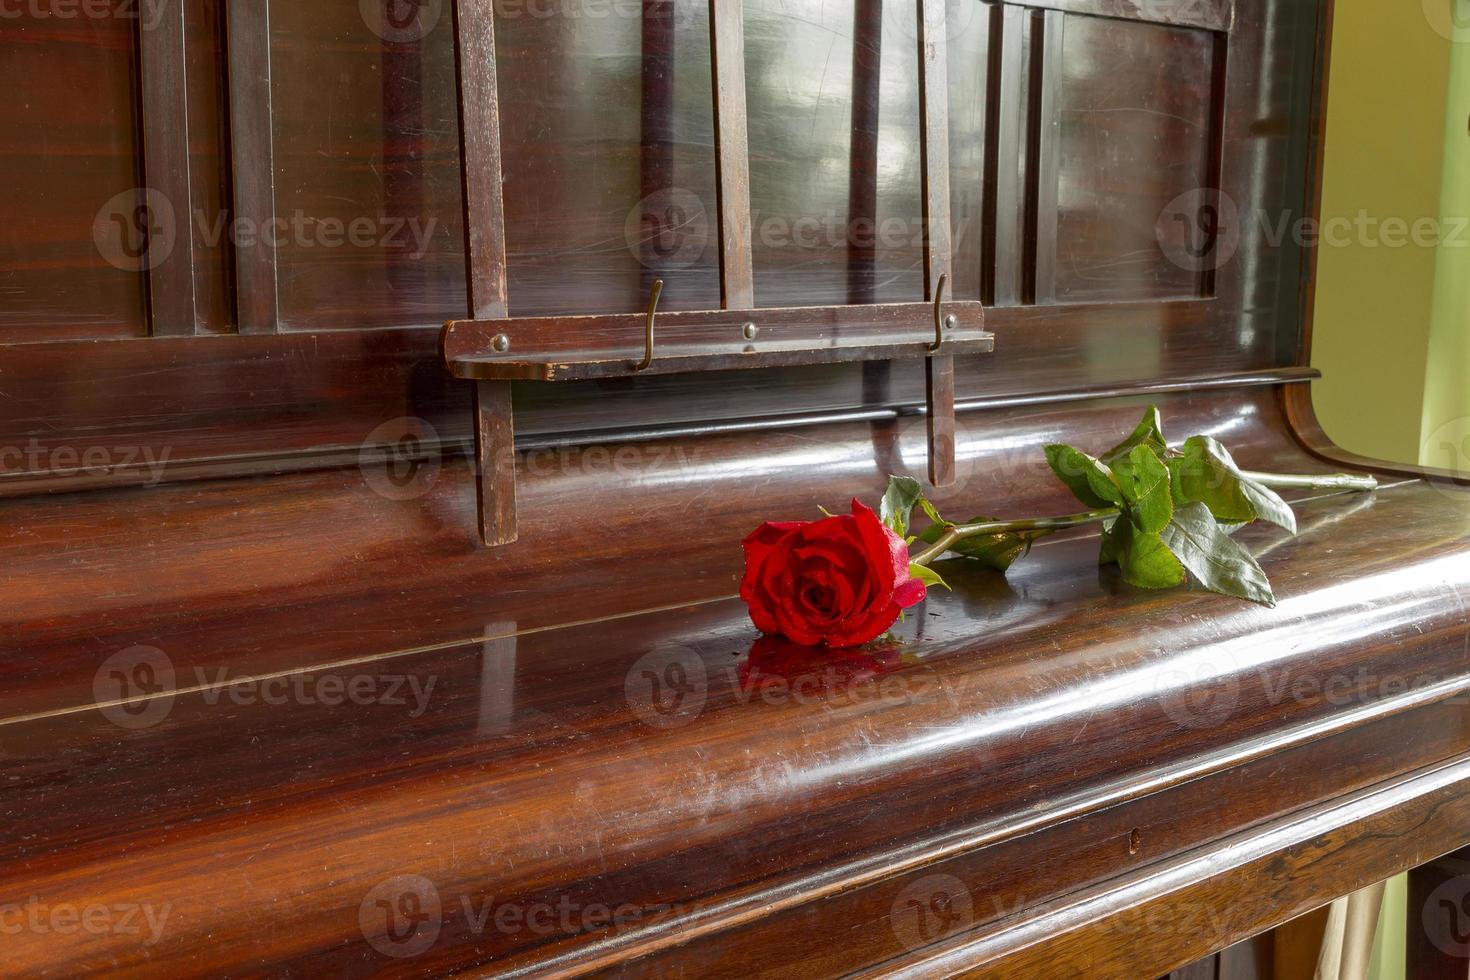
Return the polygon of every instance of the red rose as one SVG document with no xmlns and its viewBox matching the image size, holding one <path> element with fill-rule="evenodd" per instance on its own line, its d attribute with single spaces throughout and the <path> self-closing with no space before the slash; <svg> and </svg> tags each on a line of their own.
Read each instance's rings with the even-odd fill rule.
<svg viewBox="0 0 1470 980">
<path fill-rule="evenodd" d="M 740 593 L 756 626 L 765 633 L 783 635 L 799 644 L 838 647 L 858 646 L 884 634 L 903 611 L 926 597 L 925 585 L 910 576 L 908 548 L 904 540 L 884 525 L 873 511 L 854 499 L 851 514 L 810 522 L 765 523 L 744 540 L 746 567 Z"/>
</svg>

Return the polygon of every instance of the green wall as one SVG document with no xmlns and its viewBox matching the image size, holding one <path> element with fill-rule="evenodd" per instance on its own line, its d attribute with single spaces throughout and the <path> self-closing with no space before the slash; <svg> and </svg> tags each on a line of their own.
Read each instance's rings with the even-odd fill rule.
<svg viewBox="0 0 1470 980">
<path fill-rule="evenodd" d="M 1465 36 L 1452 46 L 1449 93 L 1446 117 L 1441 210 L 1445 239 L 1438 251 L 1434 303 L 1430 329 L 1428 366 L 1424 402 L 1422 460 L 1425 464 L 1470 471 L 1470 330 L 1470 36 Z M 1470 23 L 1464 33 L 1470 35 Z"/>
<path fill-rule="evenodd" d="M 1432 221 L 1439 216 L 1448 82 L 1452 49 L 1462 48 L 1434 26 L 1417 0 L 1338 0 L 1335 10 L 1323 184 L 1323 237 L 1319 251 L 1312 361 L 1325 375 L 1314 387 L 1314 403 L 1327 433 L 1345 448 L 1371 456 L 1406 462 L 1419 461 L 1426 398 L 1425 383 L 1434 307 L 1437 253 L 1432 236 L 1415 245 L 1399 230 Z"/>
</svg>

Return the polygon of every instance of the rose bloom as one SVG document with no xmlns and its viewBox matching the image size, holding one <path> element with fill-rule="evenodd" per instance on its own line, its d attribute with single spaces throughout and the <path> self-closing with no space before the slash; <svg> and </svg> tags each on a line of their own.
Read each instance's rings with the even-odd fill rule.
<svg viewBox="0 0 1470 980">
<path fill-rule="evenodd" d="M 902 538 L 886 527 L 872 510 L 853 499 L 851 514 L 807 522 L 765 523 L 743 541 L 746 565 L 740 593 L 758 630 L 810 646 L 848 647 L 862 645 L 884 634 L 896 622 L 902 611 L 926 598 L 925 585 L 910 575 L 908 547 Z"/>
</svg>

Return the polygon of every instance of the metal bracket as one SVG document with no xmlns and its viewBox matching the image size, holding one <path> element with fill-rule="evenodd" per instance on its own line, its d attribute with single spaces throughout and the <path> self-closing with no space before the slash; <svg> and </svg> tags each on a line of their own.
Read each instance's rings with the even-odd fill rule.
<svg viewBox="0 0 1470 980">
<path fill-rule="evenodd" d="M 943 279 L 932 302 L 853 306 L 657 313 L 663 282 L 655 282 L 646 314 L 516 318 L 452 321 L 444 328 L 442 347 L 447 365 L 455 377 L 478 382 L 482 533 L 487 544 L 515 540 L 515 464 L 509 381 L 561 382 L 625 377 L 924 358 L 952 367 L 952 356 L 992 353 L 995 336 L 985 329 L 985 309 L 979 302 L 943 302 Z M 930 460 L 931 475 L 954 472 L 954 441 L 931 439 L 931 452 L 948 458 Z M 931 426 L 942 432 L 954 432 L 953 398 L 931 403 Z"/>
</svg>

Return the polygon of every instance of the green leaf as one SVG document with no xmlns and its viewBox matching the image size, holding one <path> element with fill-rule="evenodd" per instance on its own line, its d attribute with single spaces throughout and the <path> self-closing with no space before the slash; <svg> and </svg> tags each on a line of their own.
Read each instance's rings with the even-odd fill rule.
<svg viewBox="0 0 1470 980">
<path fill-rule="evenodd" d="M 1117 460 L 1129 455 L 1135 447 L 1142 445 L 1151 446 L 1160 457 L 1166 456 L 1168 450 L 1166 441 L 1162 432 L 1161 416 L 1157 406 L 1150 406 L 1145 412 L 1141 421 L 1132 433 L 1121 443 L 1111 449 L 1100 457 L 1101 461 L 1110 466 Z"/>
<path fill-rule="evenodd" d="M 1125 456 L 1115 462 L 1113 471 L 1127 503 L 1127 511 L 1131 520 L 1144 534 L 1158 534 L 1167 526 L 1173 514 L 1173 501 L 1169 469 L 1148 443 L 1139 443 Z"/>
<path fill-rule="evenodd" d="M 906 537 L 909 520 L 913 507 L 923 499 L 922 487 L 917 480 L 906 477 L 891 476 L 889 485 L 880 503 L 880 520 L 901 537 Z"/>
<path fill-rule="evenodd" d="M 949 524 L 941 516 L 931 501 L 926 497 L 921 497 L 919 502 L 925 513 L 934 524 L 943 525 Z"/>
<path fill-rule="evenodd" d="M 1185 442 L 1181 456 L 1170 461 L 1175 484 L 1176 503 L 1198 501 L 1206 504 L 1218 521 L 1231 524 L 1244 524 L 1260 518 L 1282 527 L 1294 534 L 1297 528 L 1294 514 L 1288 504 L 1271 489 L 1247 477 L 1235 462 L 1226 448 L 1212 437 L 1196 435 Z"/>
<path fill-rule="evenodd" d="M 912 577 L 923 582 L 926 587 L 940 586 L 946 589 L 952 590 L 939 574 L 930 567 L 921 565 L 910 564 L 910 573 Z"/>
<path fill-rule="evenodd" d="M 1192 502 L 1176 510 L 1173 520 L 1162 534 L 1163 540 L 1177 558 L 1201 584 L 1212 591 L 1272 606 L 1276 604 L 1270 585 L 1263 571 L 1252 555 L 1227 535 L 1204 503 Z"/>
<path fill-rule="evenodd" d="M 1014 562 L 1028 553 L 1035 541 L 1054 533 L 1050 530 L 1035 530 L 1023 532 L 1002 532 L 965 538 L 952 545 L 948 552 L 964 558 L 974 560 L 993 570 L 1006 572 Z M 930 526 L 919 538 L 927 544 L 935 544 L 951 525 L 946 523 Z M 976 517 L 964 523 L 969 524 L 991 523 L 995 518 Z"/>
<path fill-rule="evenodd" d="M 1178 586 L 1186 580 L 1185 569 L 1159 534 L 1141 531 L 1131 520 L 1119 518 L 1108 533 L 1109 542 L 1104 545 L 1104 554 L 1110 554 L 1118 564 L 1126 582 L 1139 588 L 1160 589 Z"/>
<path fill-rule="evenodd" d="M 1045 448 L 1047 460 L 1057 477 L 1085 504 L 1093 508 L 1104 508 L 1110 506 L 1122 506 L 1124 499 L 1117 481 L 1110 469 L 1099 460 L 1070 446 L 1062 445 L 1050 445 Z"/>
</svg>

